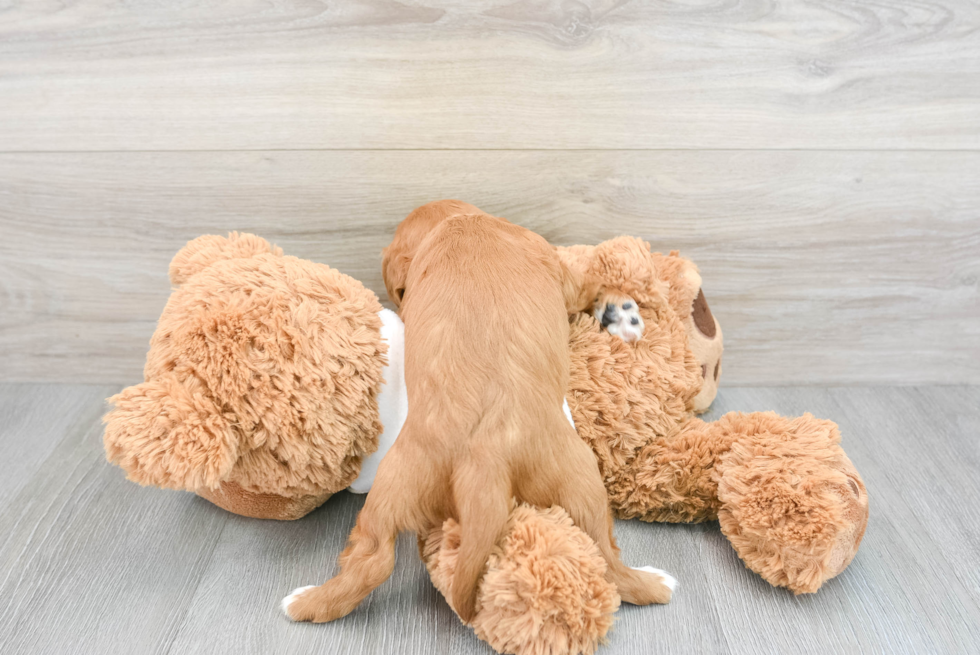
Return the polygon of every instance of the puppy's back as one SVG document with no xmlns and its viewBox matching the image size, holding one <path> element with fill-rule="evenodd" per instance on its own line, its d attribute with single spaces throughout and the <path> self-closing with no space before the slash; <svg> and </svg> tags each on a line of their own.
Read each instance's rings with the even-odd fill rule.
<svg viewBox="0 0 980 655">
<path fill-rule="evenodd" d="M 418 372 L 442 377 L 443 387 L 454 390 L 448 380 L 459 379 L 461 384 L 483 385 L 485 389 L 504 383 L 513 392 L 537 394 L 544 386 L 562 393 L 568 378 L 568 324 L 561 284 L 561 266 L 553 249 L 537 234 L 497 217 L 481 214 L 450 217 L 434 228 L 420 245 L 407 285 L 410 290 L 401 308 L 406 325 L 406 352 L 430 353 L 427 362 L 406 362 L 406 375 L 412 367 Z M 448 376 L 466 366 L 468 374 Z"/>
</svg>

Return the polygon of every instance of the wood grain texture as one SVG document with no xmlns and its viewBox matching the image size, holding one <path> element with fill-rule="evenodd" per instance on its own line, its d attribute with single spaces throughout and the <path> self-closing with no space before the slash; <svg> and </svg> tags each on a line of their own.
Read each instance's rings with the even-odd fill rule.
<svg viewBox="0 0 980 655">
<path fill-rule="evenodd" d="M 826 0 L 811 2 L 647 2 L 538 0 L 530 3 L 495 0 L 472 2 L 369 0 L 331 3 L 290 0 L 186 3 L 89 0 L 78 2 L 7 0 L 0 25 L 0 141 L 1 151 L 368 148 L 774 148 L 975 149 L 980 147 L 980 8 L 969 0 L 897 0 L 886 3 Z"/>
<path fill-rule="evenodd" d="M 188 504 L 186 495 L 172 492 L 141 490 L 105 461 L 101 436 L 102 397 L 87 406 L 89 417 L 66 428 L 40 425 L 39 440 L 58 440 L 58 444 L 16 496 L 0 509 L 0 653 L 166 653 L 228 515 L 204 502 Z M 46 393 L 35 393 L 36 411 L 50 410 Z M 0 425 L 0 445 L 19 436 Z M 15 470 L 28 464 L 26 457 L 4 462 Z"/>
<path fill-rule="evenodd" d="M 284 523 L 255 521 L 238 517 L 231 517 L 187 612 L 187 617 L 172 644 L 171 652 L 206 655 L 223 652 L 246 653 L 346 652 L 383 655 L 394 653 L 476 653 L 492 655 L 494 651 L 478 640 L 455 616 L 431 583 L 419 558 L 415 538 L 407 533 L 399 539 L 396 552 L 398 565 L 392 577 L 345 620 L 327 625 L 292 624 L 281 615 L 278 601 L 299 586 L 322 582 L 335 573 L 337 555 L 342 551 L 365 497 L 344 492 L 331 498 L 326 505 L 301 521 Z"/>
<path fill-rule="evenodd" d="M 0 478 L 0 506 L 6 505 L 38 471 L 60 440 L 78 429 L 85 429 L 105 410 L 100 402 L 118 387 L 99 385 L 55 385 L 51 384 L 17 385 L 0 383 L 0 457 L 0 462 L 13 462 L 17 465 L 6 467 Z"/>
<path fill-rule="evenodd" d="M 980 521 L 975 499 L 980 499 L 980 484 L 966 480 L 980 456 L 977 436 L 979 388 L 932 387 L 903 389 L 865 388 L 723 389 L 707 417 L 714 420 L 729 411 L 775 411 L 789 416 L 809 412 L 838 422 L 842 435 L 842 445 L 861 474 L 868 488 L 871 516 L 860 551 L 845 573 L 824 586 L 817 594 L 795 597 L 787 604 L 779 592 L 745 569 L 729 549 L 732 566 L 717 568 L 724 582 L 711 587 L 732 652 L 928 652 L 943 653 L 970 652 L 980 647 L 980 589 L 976 584 L 980 553 L 976 536 Z M 750 585 L 759 586 L 758 593 L 748 591 Z"/>
<path fill-rule="evenodd" d="M 491 654 L 491 650 L 461 625 L 431 585 L 408 535 L 399 540 L 395 574 L 348 617 L 328 625 L 290 624 L 279 613 L 278 600 L 295 586 L 322 581 L 336 571 L 336 558 L 364 498 L 344 492 L 296 523 L 252 520 L 226 514 L 193 495 L 137 487 L 104 462 L 95 415 L 102 407 L 98 387 L 0 386 L 0 413 L 15 405 L 34 416 L 51 406 L 52 397 L 91 400 L 78 422 L 38 424 L 38 440 L 58 444 L 38 468 L 22 450 L 6 466 L 32 466 L 34 471 L 15 499 L 0 509 L 0 653 L 258 653 L 341 652 L 353 655 Z M 602 654 L 681 653 L 976 652 L 980 647 L 980 484 L 975 475 L 980 459 L 980 387 L 875 388 L 722 388 L 708 419 L 736 410 L 798 414 L 806 410 L 839 422 L 845 448 L 866 482 L 871 502 L 871 518 L 860 552 L 849 568 L 814 595 L 796 596 L 772 587 L 744 567 L 715 524 L 677 525 L 616 521 L 616 535 L 628 565 L 656 565 L 676 575 L 681 585 L 671 604 L 663 607 L 622 607 Z M 0 422 L 0 448 L 20 434 Z"/>
<path fill-rule="evenodd" d="M 622 234 L 641 236 L 663 251 L 677 248 L 700 265 L 708 299 L 726 334 L 725 379 L 728 384 L 980 383 L 980 183 L 980 153 L 936 152 L 533 152 L 519 151 L 469 152 L 347 152 L 0 154 L 0 353 L 0 380 L 116 382 L 140 380 L 149 338 L 170 291 L 166 275 L 170 258 L 187 241 L 203 233 L 255 232 L 279 244 L 290 254 L 329 264 L 357 278 L 384 298 L 379 256 L 398 222 L 415 206 L 440 197 L 459 197 L 532 229 L 557 244 L 593 243 Z"/>
</svg>

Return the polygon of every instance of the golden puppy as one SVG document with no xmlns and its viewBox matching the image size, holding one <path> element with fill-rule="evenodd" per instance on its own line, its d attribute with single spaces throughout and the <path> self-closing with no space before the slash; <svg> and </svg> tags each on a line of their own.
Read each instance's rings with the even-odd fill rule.
<svg viewBox="0 0 980 655">
<path fill-rule="evenodd" d="M 560 505 L 596 543 L 608 564 L 607 579 L 616 585 L 624 601 L 636 604 L 668 603 L 675 581 L 656 569 L 636 570 L 622 564 L 612 534 L 612 518 L 594 455 L 566 419 L 561 408 L 569 377 L 568 312 L 586 309 L 595 301 L 599 285 L 578 279 L 562 266 L 553 248 L 539 235 L 458 201 L 442 201 L 417 208 L 398 227 L 392 244 L 384 251 L 383 272 L 390 299 L 398 306 L 405 325 L 405 374 L 410 408 L 403 429 L 383 461 L 341 559 L 341 573 L 321 586 L 297 589 L 282 605 L 293 620 L 330 621 L 348 614 L 393 571 L 396 535 L 407 530 L 424 534 L 450 517 L 458 520 L 463 534 L 449 601 L 465 623 L 473 620 L 477 587 L 489 555 L 505 527 L 514 499 L 542 507 Z"/>
</svg>

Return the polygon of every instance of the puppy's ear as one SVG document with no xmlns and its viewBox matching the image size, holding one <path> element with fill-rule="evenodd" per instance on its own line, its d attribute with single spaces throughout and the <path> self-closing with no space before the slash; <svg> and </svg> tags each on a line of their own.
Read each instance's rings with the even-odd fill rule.
<svg viewBox="0 0 980 655">
<path fill-rule="evenodd" d="M 397 309 L 401 304 L 404 298 L 407 276 L 412 259 L 405 254 L 393 252 L 390 247 L 384 249 L 382 265 L 383 276 L 388 296 Z"/>
<path fill-rule="evenodd" d="M 569 266 L 561 260 L 562 289 L 567 312 L 573 314 L 585 311 L 590 311 L 601 289 L 600 281 L 594 276 L 586 272 L 581 272 Z"/>
</svg>

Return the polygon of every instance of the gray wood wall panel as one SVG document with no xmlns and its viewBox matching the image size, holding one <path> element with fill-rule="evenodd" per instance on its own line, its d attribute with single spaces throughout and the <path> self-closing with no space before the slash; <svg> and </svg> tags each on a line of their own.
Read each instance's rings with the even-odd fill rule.
<svg viewBox="0 0 980 655">
<path fill-rule="evenodd" d="M 5 466 L 32 469 L 23 487 L 0 510 L 0 652 L 79 654 L 180 653 L 225 654 L 308 653 L 489 655 L 492 651 L 462 626 L 428 580 L 409 535 L 399 540 L 394 575 L 348 617 L 327 625 L 291 624 L 279 613 L 278 600 L 295 586 L 320 582 L 336 572 L 336 560 L 364 498 L 341 492 L 312 514 L 296 522 L 260 521 L 229 515 L 191 494 L 137 487 L 104 460 L 98 416 L 103 407 L 100 395 L 118 388 L 0 385 L 0 417 L 11 405 L 32 416 L 56 406 L 76 408 L 76 421 L 36 421 L 35 440 L 55 445 L 39 466 L 27 452 L 15 451 Z M 770 585 L 744 567 L 714 522 L 694 526 L 616 521 L 615 532 L 627 564 L 659 566 L 677 576 L 680 586 L 669 606 L 621 608 L 602 654 L 679 653 L 970 653 L 980 651 L 980 484 L 975 475 L 980 458 L 980 387 L 887 388 L 733 388 L 724 384 L 707 419 L 732 411 L 810 412 L 839 422 L 844 447 L 867 483 L 872 515 L 859 553 L 848 569 L 813 595 L 796 596 Z M 0 421 L 0 445 L 21 433 Z M 67 404 L 52 403 L 53 397 L 72 400 Z"/>
<path fill-rule="evenodd" d="M 176 3 L 109 0 L 66 3 L 15 0 L 6 2 L 0 36 L 0 151 L 65 150 L 340 148 L 786 148 L 962 149 L 980 147 L 980 31 L 980 7 L 968 0 L 865 2 L 623 2 L 599 0 L 585 2 L 486 0 L 475 2 L 361 0 L 347 3 L 293 2 Z"/>
<path fill-rule="evenodd" d="M 591 243 L 622 234 L 641 236 L 663 251 L 676 248 L 700 264 L 707 296 L 726 333 L 725 378 L 731 384 L 922 383 L 980 383 L 980 152 L 651 151 L 556 152 L 536 151 L 278 151 L 272 152 L 84 153 L 1 154 L 0 168 L 0 380 L 131 382 L 140 378 L 148 340 L 170 291 L 166 275 L 169 259 L 188 240 L 200 234 L 251 230 L 281 245 L 287 253 L 327 263 L 359 279 L 384 297 L 379 254 L 398 222 L 414 206 L 439 197 L 459 197 L 537 231 L 556 244 Z"/>
</svg>

